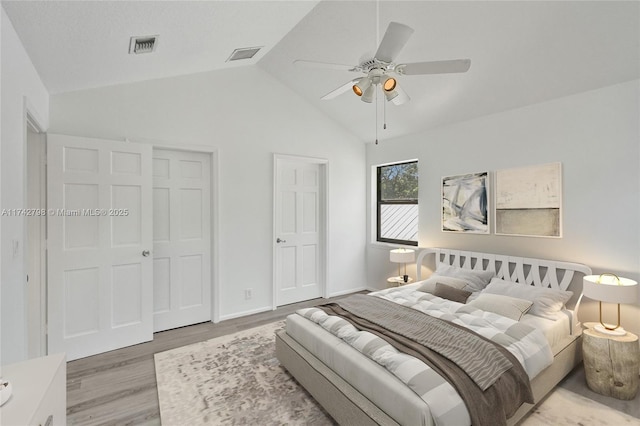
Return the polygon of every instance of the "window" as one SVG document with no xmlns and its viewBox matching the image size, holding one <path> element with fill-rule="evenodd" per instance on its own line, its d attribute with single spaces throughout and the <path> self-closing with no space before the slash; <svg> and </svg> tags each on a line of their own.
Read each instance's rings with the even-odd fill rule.
<svg viewBox="0 0 640 426">
<path fill-rule="evenodd" d="M 377 167 L 377 241 L 418 246 L 418 161 L 407 162 L 387 165 Z"/>
</svg>

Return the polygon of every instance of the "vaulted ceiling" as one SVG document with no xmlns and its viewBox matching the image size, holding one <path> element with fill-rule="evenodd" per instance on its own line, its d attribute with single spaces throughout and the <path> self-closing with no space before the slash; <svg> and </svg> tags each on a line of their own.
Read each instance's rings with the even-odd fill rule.
<svg viewBox="0 0 640 426">
<path fill-rule="evenodd" d="M 31 1 L 1 1 L 7 13 L 49 92 L 54 93 L 247 65 L 261 67 L 328 116 L 368 143 L 378 136 L 381 140 L 623 82 L 640 78 L 640 3 L 635 1 L 547 1 L 467 1 L 319 1 L 109 1 L 87 2 Z M 412 99 L 400 107 L 384 102 L 381 94 L 378 103 L 366 104 L 349 91 L 330 101 L 319 98 L 360 74 L 343 70 L 295 67 L 293 60 L 300 59 L 355 65 L 372 56 L 390 21 L 402 22 L 415 30 L 397 58 L 398 63 L 466 58 L 472 59 L 468 73 L 456 74 L 400 76 L 399 83 Z M 160 34 L 156 52 L 148 55 L 128 55 L 130 36 Z M 252 60 L 225 62 L 235 48 L 265 46 Z"/>
</svg>

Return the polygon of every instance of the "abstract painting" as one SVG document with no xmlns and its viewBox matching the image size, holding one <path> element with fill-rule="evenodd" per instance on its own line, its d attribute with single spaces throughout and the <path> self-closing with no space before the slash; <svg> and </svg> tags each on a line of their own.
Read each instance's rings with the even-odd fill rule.
<svg viewBox="0 0 640 426">
<path fill-rule="evenodd" d="M 442 177 L 442 231 L 449 232 L 455 232 L 489 234 L 488 209 L 488 172 Z"/>
<path fill-rule="evenodd" d="M 560 238 L 562 234 L 561 219 L 562 177 L 561 163 L 551 163 L 547 164 L 495 171 L 495 234 L 548 237 Z"/>
</svg>

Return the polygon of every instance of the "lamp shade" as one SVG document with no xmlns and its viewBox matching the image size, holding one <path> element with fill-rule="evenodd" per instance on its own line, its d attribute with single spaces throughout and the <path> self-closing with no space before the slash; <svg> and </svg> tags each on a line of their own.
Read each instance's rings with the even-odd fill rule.
<svg viewBox="0 0 640 426">
<path fill-rule="evenodd" d="M 389 92 L 393 91 L 396 87 L 397 82 L 395 78 L 391 77 L 389 77 L 383 82 L 382 87 L 384 92 Z"/>
<path fill-rule="evenodd" d="M 629 303 L 636 303 L 637 299 L 638 283 L 633 280 L 616 276 L 612 274 L 603 274 L 601 275 L 588 275 L 583 278 L 583 295 L 591 299 L 597 300 L 602 302 L 622 304 Z"/>
<path fill-rule="evenodd" d="M 385 95 L 387 101 L 391 101 L 396 98 L 399 94 L 399 92 L 394 89 L 395 90 L 388 91 L 384 91 L 384 95 Z"/>
<path fill-rule="evenodd" d="M 372 103 L 375 93 L 376 86 L 374 85 L 369 85 L 362 95 L 361 98 L 362 101 L 368 103 Z"/>
<path fill-rule="evenodd" d="M 371 85 L 372 84 L 370 78 L 366 77 L 364 77 L 354 84 L 352 88 L 355 94 L 359 96 L 362 96 L 365 92 Z"/>
<path fill-rule="evenodd" d="M 411 249 L 405 249 L 401 248 L 399 249 L 395 249 L 390 251 L 390 261 L 394 263 L 412 263 L 415 258 L 415 251 Z"/>
</svg>

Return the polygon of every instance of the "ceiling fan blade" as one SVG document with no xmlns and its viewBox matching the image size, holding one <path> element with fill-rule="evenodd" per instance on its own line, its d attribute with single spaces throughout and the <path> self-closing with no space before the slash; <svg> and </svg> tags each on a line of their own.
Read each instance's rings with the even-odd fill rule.
<svg viewBox="0 0 640 426">
<path fill-rule="evenodd" d="M 322 97 L 321 100 L 328 100 L 333 99 L 342 94 L 352 89 L 353 85 L 360 81 L 361 79 L 365 77 L 361 77 L 352 80 L 332 91 Z"/>
<path fill-rule="evenodd" d="M 455 60 L 433 61 L 415 63 L 403 64 L 396 66 L 396 71 L 402 74 L 407 75 L 439 74 L 444 73 L 465 73 L 470 67 L 471 63 L 471 59 L 459 59 Z"/>
<path fill-rule="evenodd" d="M 398 96 L 395 97 L 390 101 L 396 105 L 401 105 L 409 101 L 410 99 L 409 95 L 404 91 L 400 85 L 397 85 L 395 89 L 398 93 Z"/>
<path fill-rule="evenodd" d="M 376 53 L 375 58 L 383 62 L 391 63 L 407 42 L 414 31 L 412 28 L 406 25 L 395 22 L 390 22 Z"/>
<path fill-rule="evenodd" d="M 320 62 L 316 61 L 302 60 L 294 60 L 294 65 L 303 67 L 312 68 L 323 68 L 328 69 L 343 70 L 350 71 L 354 69 L 354 65 L 339 64 Z"/>
</svg>

